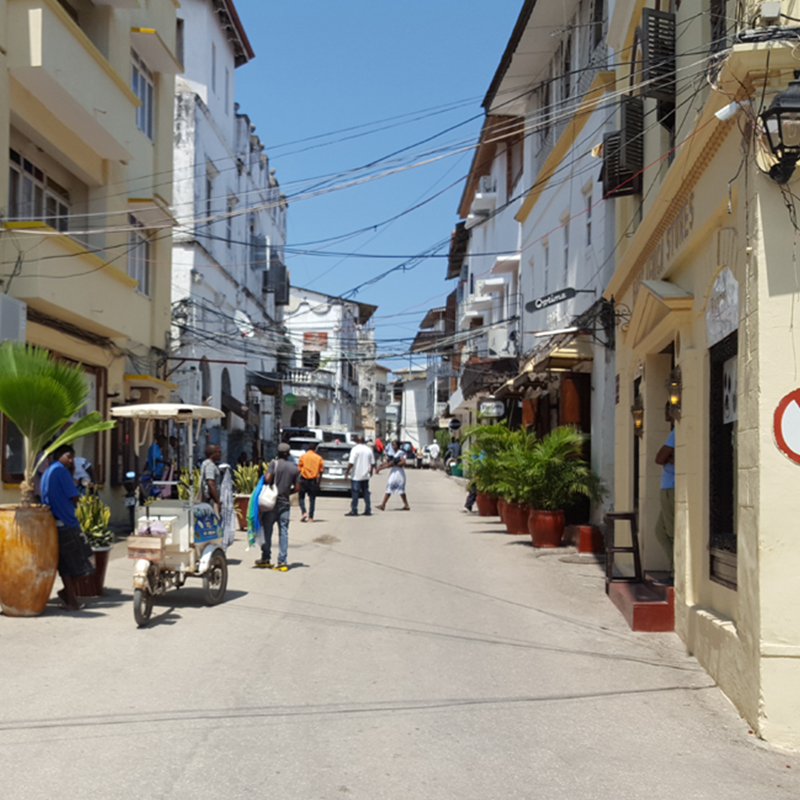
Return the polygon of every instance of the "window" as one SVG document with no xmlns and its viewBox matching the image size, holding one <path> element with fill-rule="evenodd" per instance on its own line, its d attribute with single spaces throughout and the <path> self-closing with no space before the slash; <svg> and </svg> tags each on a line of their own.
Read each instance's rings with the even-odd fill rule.
<svg viewBox="0 0 800 800">
<path fill-rule="evenodd" d="M 593 9 L 593 48 L 597 48 L 602 43 L 603 37 L 603 22 L 605 15 L 605 0 L 594 0 Z"/>
<path fill-rule="evenodd" d="M 523 136 L 520 132 L 507 142 L 507 199 L 510 199 L 513 191 L 523 174 L 524 164 Z"/>
<path fill-rule="evenodd" d="M 209 171 L 207 170 L 205 186 L 205 210 L 206 224 L 210 229 L 213 210 L 212 198 L 213 192 L 213 179 Z"/>
<path fill-rule="evenodd" d="M 23 157 L 12 148 L 9 152 L 9 176 L 8 219 L 39 220 L 59 231 L 67 232 L 68 228 L 69 206 L 70 198 L 67 190 L 51 178 L 41 169 L 28 159 Z"/>
<path fill-rule="evenodd" d="M 139 129 L 152 140 L 154 139 L 154 78 L 152 73 L 133 49 L 132 52 L 132 73 L 131 88 L 133 92 L 142 103 L 136 110 L 136 122 Z"/>
<path fill-rule="evenodd" d="M 571 92 L 572 70 L 572 40 L 570 36 L 565 42 L 563 48 L 562 91 L 562 99 L 566 99 L 570 97 Z"/>
<path fill-rule="evenodd" d="M 230 109 L 230 74 L 227 66 L 225 69 L 225 84 L 224 88 L 225 100 L 225 111 L 226 115 L 229 115 Z"/>
<path fill-rule="evenodd" d="M 589 248 L 592 243 L 592 195 L 590 189 L 585 195 L 586 213 L 585 211 L 586 231 L 586 247 Z"/>
<path fill-rule="evenodd" d="M 233 215 L 236 202 L 234 199 L 229 197 L 227 203 L 226 226 L 226 242 L 229 249 L 232 245 L 233 239 Z"/>
<path fill-rule="evenodd" d="M 129 223 L 132 227 L 129 233 L 127 260 L 127 269 L 128 275 L 138 281 L 137 291 L 150 298 L 150 243 L 142 225 L 133 216 L 129 215 Z"/>
<path fill-rule="evenodd" d="M 562 288 L 568 287 L 569 277 L 569 246 L 570 224 L 569 216 L 563 223 L 564 245 L 564 271 L 563 284 Z"/>
<path fill-rule="evenodd" d="M 547 294 L 549 290 L 549 277 L 550 255 L 549 240 L 545 240 L 543 243 L 544 278 L 544 294 Z"/>
<path fill-rule="evenodd" d="M 175 47 L 176 51 L 176 58 L 181 65 L 184 65 L 185 47 L 185 23 L 183 19 L 177 17 L 176 22 L 176 43 Z"/>
<path fill-rule="evenodd" d="M 216 47 L 214 43 L 212 43 L 211 60 L 211 81 L 212 91 L 216 94 Z"/>
</svg>

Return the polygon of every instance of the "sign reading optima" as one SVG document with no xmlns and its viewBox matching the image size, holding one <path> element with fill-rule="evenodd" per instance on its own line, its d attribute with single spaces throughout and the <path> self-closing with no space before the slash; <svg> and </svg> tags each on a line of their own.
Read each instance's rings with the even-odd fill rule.
<svg viewBox="0 0 800 800">
<path fill-rule="evenodd" d="M 525 310 L 530 313 L 547 308 L 552 305 L 560 303 L 576 296 L 576 290 L 573 288 L 565 288 L 565 289 L 554 292 L 526 303 Z"/>
</svg>

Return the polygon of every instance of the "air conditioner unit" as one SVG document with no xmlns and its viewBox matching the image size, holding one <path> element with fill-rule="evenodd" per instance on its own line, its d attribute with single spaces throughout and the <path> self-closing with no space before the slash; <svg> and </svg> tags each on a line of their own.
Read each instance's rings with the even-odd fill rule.
<svg viewBox="0 0 800 800">
<path fill-rule="evenodd" d="M 0 294 L 0 342 L 8 340 L 24 342 L 26 337 L 27 305 L 23 302 L 5 294 Z"/>
</svg>

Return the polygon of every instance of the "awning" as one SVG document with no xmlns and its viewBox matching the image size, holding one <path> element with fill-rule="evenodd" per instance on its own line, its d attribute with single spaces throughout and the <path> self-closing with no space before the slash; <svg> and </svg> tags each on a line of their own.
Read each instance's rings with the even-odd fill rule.
<svg viewBox="0 0 800 800">
<path fill-rule="evenodd" d="M 277 373 L 251 372 L 248 371 L 246 376 L 248 385 L 258 389 L 263 394 L 276 396 L 281 394 L 281 385 L 282 387 L 281 375 Z"/>
<path fill-rule="evenodd" d="M 555 346 L 534 363 L 534 372 L 563 371 L 571 371 L 581 363 L 593 361 L 593 344 L 586 335 L 577 337 L 568 343 Z"/>
<path fill-rule="evenodd" d="M 254 425 L 258 425 L 258 419 L 254 413 L 249 409 L 247 405 L 238 400 L 233 396 L 225 392 L 221 392 L 221 405 L 224 412 L 228 412 L 240 417 L 246 424 Z"/>
<path fill-rule="evenodd" d="M 460 385 L 465 398 L 469 398 L 480 392 L 489 392 L 517 374 L 519 369 L 519 361 L 515 358 L 496 358 L 494 359 L 478 359 L 465 364 L 460 381 Z"/>
<path fill-rule="evenodd" d="M 175 226 L 177 222 L 165 202 L 156 197 L 138 197 L 128 199 L 128 211 L 140 224 L 149 229 L 171 227 Z"/>
<path fill-rule="evenodd" d="M 183 73 L 183 67 L 154 28 L 131 27 L 130 31 L 131 45 L 142 58 L 148 67 L 157 72 L 168 74 L 174 74 Z"/>
<path fill-rule="evenodd" d="M 173 391 L 178 389 L 177 385 L 170 382 L 147 375 L 141 375 L 125 374 L 123 380 L 133 388 L 142 388 L 153 389 L 162 392 L 165 390 Z"/>
</svg>

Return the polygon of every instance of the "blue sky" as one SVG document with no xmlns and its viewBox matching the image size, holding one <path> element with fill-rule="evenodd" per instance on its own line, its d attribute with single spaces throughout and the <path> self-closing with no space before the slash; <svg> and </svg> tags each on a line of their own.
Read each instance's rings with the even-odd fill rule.
<svg viewBox="0 0 800 800">
<path fill-rule="evenodd" d="M 316 186 L 336 186 L 370 172 L 349 172 L 403 149 L 387 168 L 398 168 L 447 154 L 436 162 L 290 204 L 288 222 L 288 247 L 321 253 L 286 254 L 293 284 L 341 295 L 448 237 L 457 220 L 456 209 L 473 151 L 450 154 L 475 142 L 482 120 L 481 102 L 495 72 L 522 5 L 522 0 L 408 0 L 404 3 L 347 0 L 337 3 L 318 0 L 236 0 L 237 8 L 257 57 L 236 71 L 236 99 L 255 125 L 282 186 L 290 196 Z M 413 337 L 428 307 L 442 304 L 451 284 L 445 282 L 445 258 L 435 258 L 361 289 L 355 299 L 379 306 L 375 321 L 379 352 L 406 350 L 408 343 L 391 340 Z M 376 230 L 372 228 L 438 193 L 442 194 L 397 220 Z M 371 230 L 341 241 L 306 244 L 364 229 Z M 329 256 L 330 252 L 401 258 Z M 453 126 L 451 131 L 422 143 Z"/>
</svg>

